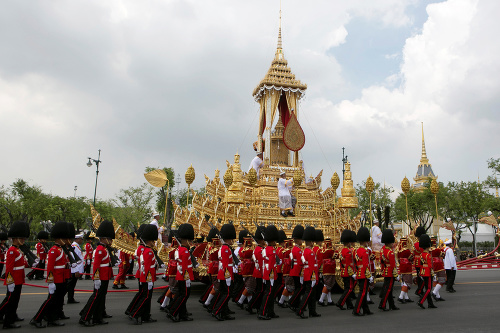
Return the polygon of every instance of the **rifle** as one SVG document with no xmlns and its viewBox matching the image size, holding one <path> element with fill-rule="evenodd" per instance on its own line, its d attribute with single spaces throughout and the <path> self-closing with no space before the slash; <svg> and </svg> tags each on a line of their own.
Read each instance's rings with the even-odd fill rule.
<svg viewBox="0 0 500 333">
<path fill-rule="evenodd" d="M 193 252 L 189 250 L 190 258 L 192 265 L 193 269 L 196 269 L 198 266 L 199 265 L 196 259 L 192 253 Z M 181 243 L 177 237 L 176 237 L 175 233 L 172 232 L 172 237 L 180 246 L 181 244 Z"/>
<path fill-rule="evenodd" d="M 239 258 L 235 255 L 234 250 L 230 247 L 232 255 L 233 263 L 233 265 L 239 265 L 240 261 Z M 205 218 L 205 222 L 212 228 L 217 230 L 213 224 L 209 222 L 209 219 L 207 219 L 208 214 Z M 221 236 L 219 230 L 217 233 L 218 238 L 221 240 L 222 243 L 223 240 Z"/>
<path fill-rule="evenodd" d="M 275 257 L 276 265 L 280 265 L 281 263 L 281 261 L 277 253 L 275 253 L 276 259 Z M 257 231 L 259 227 L 257 223 L 257 222 L 254 221 L 255 227 L 256 225 L 256 229 Z M 262 238 L 265 239 L 266 237 L 265 238 L 265 233 L 261 232 Z"/>
<path fill-rule="evenodd" d="M 38 259 L 36 255 L 32 252 L 30 248 L 27 244 L 24 244 L 19 247 L 19 248 L 23 253 L 26 257 L 29 265 L 30 265 L 30 267 L 34 265 L 37 259 Z"/>
</svg>

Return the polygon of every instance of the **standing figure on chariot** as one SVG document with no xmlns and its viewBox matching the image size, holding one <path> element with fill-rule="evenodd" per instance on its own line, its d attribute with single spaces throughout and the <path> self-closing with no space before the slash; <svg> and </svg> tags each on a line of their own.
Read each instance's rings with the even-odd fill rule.
<svg viewBox="0 0 500 333">
<path fill-rule="evenodd" d="M 419 239 L 419 246 L 422 250 L 420 257 L 420 261 L 421 265 L 420 275 L 423 281 L 422 283 L 423 287 L 421 288 L 425 289 L 425 293 L 422 289 L 421 297 L 417 305 L 423 309 L 425 308 L 423 305 L 426 299 L 428 303 L 428 308 L 436 308 L 430 295 L 432 288 L 432 283 L 434 275 L 432 268 L 432 256 L 429 251 L 431 246 L 431 242 L 430 237 L 426 234 L 422 234 Z"/>
<path fill-rule="evenodd" d="M 290 276 L 293 280 L 293 293 L 289 301 L 289 306 L 292 311 L 296 311 L 303 293 L 303 273 L 302 250 L 301 248 L 302 244 L 302 240 L 304 232 L 304 227 L 300 225 L 296 225 L 292 233 L 292 237 L 294 241 L 295 245 L 292 249 L 290 253 L 291 265 Z"/>
<path fill-rule="evenodd" d="M 335 283 L 336 265 L 336 259 L 338 258 L 338 254 L 334 252 L 333 245 L 331 239 L 326 239 L 323 243 L 323 248 L 322 253 L 323 259 L 322 263 L 323 271 L 322 269 L 323 279 L 323 286 L 322 293 L 319 300 L 319 305 L 324 305 L 325 297 L 327 300 L 327 305 L 334 305 L 331 295 L 331 291 Z"/>
<path fill-rule="evenodd" d="M 379 222 L 376 218 L 373 222 L 373 225 L 371 229 L 371 242 L 372 246 L 371 246 L 373 251 L 378 252 L 381 250 L 383 243 L 381 239 L 382 237 L 382 232 L 379 226 Z"/>
<path fill-rule="evenodd" d="M 355 234 L 349 230 L 346 229 L 342 232 L 340 240 L 344 247 L 340 251 L 339 256 L 341 268 L 341 276 L 343 280 L 344 291 L 336 305 L 338 307 L 342 310 L 345 310 L 344 305 L 347 304 L 347 309 L 352 309 L 354 308 L 352 304 L 351 297 L 354 293 L 354 289 L 356 280 L 356 272 L 354 268 L 354 263 L 353 252 L 352 248 L 356 240 Z"/>
<path fill-rule="evenodd" d="M 279 239 L 279 234 L 277 229 L 273 224 L 266 227 L 265 236 L 265 241 L 267 242 L 267 246 L 262 250 L 263 262 L 263 275 L 264 291 L 260 308 L 258 312 L 258 319 L 267 320 L 274 318 L 280 317 L 274 313 L 274 296 L 281 283 L 278 276 L 277 266 L 278 266 L 280 260 L 275 249 L 276 243 Z"/>
<path fill-rule="evenodd" d="M 90 236 L 90 231 L 85 234 L 84 238 L 85 244 L 85 254 L 84 258 L 85 262 L 84 269 L 85 276 L 85 280 L 91 280 L 91 275 L 90 273 L 92 262 L 94 248 L 92 243 L 94 238 Z"/>
<path fill-rule="evenodd" d="M 420 257 L 423 250 L 420 246 L 418 241 L 414 243 L 413 256 L 414 254 L 414 261 L 415 269 L 417 273 L 417 290 L 415 291 L 415 295 L 420 296 L 422 295 L 423 291 L 423 278 L 422 278 L 420 273 L 421 269 L 421 262 Z M 416 236 L 418 240 L 419 239 L 421 235 L 426 234 L 426 229 L 422 226 L 420 226 L 416 228 L 415 233 L 415 238 Z"/>
<path fill-rule="evenodd" d="M 408 291 L 410 290 L 413 283 L 413 278 L 412 274 L 413 266 L 412 264 L 414 256 L 408 245 L 408 240 L 406 237 L 402 237 L 398 245 L 397 254 L 399 265 L 399 273 L 401 281 L 401 291 L 398 301 L 403 304 L 414 301 L 409 298 Z"/>
<path fill-rule="evenodd" d="M 294 216 L 293 210 L 295 206 L 296 199 L 291 194 L 291 190 L 293 186 L 293 178 L 287 180 L 285 171 L 281 171 L 277 186 L 278 187 L 279 203 L 279 207 L 281 211 L 281 215 L 284 217 L 290 216 Z"/>
<path fill-rule="evenodd" d="M 443 249 L 437 246 L 436 237 L 432 237 L 431 240 L 432 247 L 430 252 L 432 257 L 432 267 L 434 272 L 436 276 L 436 281 L 433 282 L 433 290 L 431 295 L 435 301 L 445 301 L 440 295 L 439 291 L 446 282 L 446 273 L 444 267 L 444 263 L 443 259 L 445 255 Z"/>
<path fill-rule="evenodd" d="M 356 316 L 368 315 L 372 314 L 367 304 L 367 300 L 366 295 L 368 291 L 369 284 L 373 282 L 373 277 L 371 274 L 369 267 L 369 255 L 366 248 L 370 240 L 370 232 L 366 227 L 362 227 L 358 230 L 357 239 L 360 245 L 360 246 L 355 252 L 354 257 L 356 269 L 356 277 L 359 287 L 359 292 L 353 313 Z M 362 309 L 364 313 L 360 313 Z"/>
<path fill-rule="evenodd" d="M 446 291 L 451 292 L 456 292 L 454 288 L 454 284 L 456 275 L 457 267 L 455 255 L 453 249 L 453 244 L 452 240 L 445 240 L 444 244 L 446 245 L 445 252 L 444 267 L 446 271 L 447 280 L 446 285 L 447 283 Z"/>
<path fill-rule="evenodd" d="M 248 303 L 246 310 L 251 314 L 253 314 L 253 309 L 259 309 L 261 303 L 264 290 L 263 281 L 263 257 L 262 252 L 266 245 L 264 238 L 265 232 L 265 227 L 261 226 L 256 228 L 254 238 L 257 244 L 253 252 L 252 259 L 255 265 L 254 267 L 253 276 L 255 279 L 256 284 L 254 294 L 252 298 Z"/>
<path fill-rule="evenodd" d="M 378 308 L 384 311 L 387 311 L 386 306 L 387 301 L 391 310 L 400 310 L 395 304 L 393 294 L 393 290 L 394 282 L 399 281 L 399 277 L 397 272 L 395 256 L 393 249 L 394 244 L 395 240 L 394 234 L 392 229 L 384 229 L 381 240 L 384 245 L 381 250 L 381 263 L 382 275 L 384 278 L 384 282 L 382 291 L 381 295 L 381 299 Z"/>
<path fill-rule="evenodd" d="M 37 235 L 37 239 L 40 241 L 36 245 L 37 257 L 38 257 L 36 261 L 32 271 L 25 276 L 30 280 L 34 279 L 37 280 L 42 280 L 44 277 L 44 272 L 46 264 L 46 259 L 48 251 L 49 250 L 46 243 L 49 237 L 48 231 L 42 230 Z"/>
<path fill-rule="evenodd" d="M 256 155 L 252 160 L 249 167 L 248 171 L 253 168 L 254 169 L 255 169 L 257 176 L 257 180 L 259 179 L 259 175 L 260 169 L 262 169 L 264 165 L 263 158 L 263 153 L 259 151 L 257 151 Z"/>
</svg>

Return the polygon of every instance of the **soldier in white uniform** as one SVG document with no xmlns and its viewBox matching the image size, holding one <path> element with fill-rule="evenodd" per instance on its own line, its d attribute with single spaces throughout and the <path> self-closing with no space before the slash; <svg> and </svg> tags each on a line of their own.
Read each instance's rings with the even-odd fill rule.
<svg viewBox="0 0 500 333">
<path fill-rule="evenodd" d="M 290 192 L 293 186 L 293 178 L 286 180 L 286 174 L 283 170 L 280 174 L 280 178 L 277 185 L 278 189 L 279 201 L 279 207 L 281 210 L 281 214 L 284 218 L 289 215 L 294 216 L 293 212 L 293 208 L 292 197 Z"/>
<path fill-rule="evenodd" d="M 152 214 L 153 218 L 151 222 L 149 223 L 155 225 L 158 231 L 158 239 L 161 243 L 162 241 L 162 234 L 165 229 L 162 225 L 160 228 L 159 224 L 160 216 L 158 212 L 153 212 Z"/>
<path fill-rule="evenodd" d="M 264 163 L 262 159 L 263 157 L 263 153 L 258 151 L 256 154 L 258 154 L 252 160 L 249 167 L 248 171 L 253 168 L 256 171 L 257 175 L 257 179 L 259 179 L 259 174 L 260 170 L 264 165 Z"/>
<path fill-rule="evenodd" d="M 379 227 L 379 221 L 377 220 L 373 220 L 373 225 L 371 229 L 371 237 L 372 247 L 371 247 L 374 252 L 379 252 L 382 248 L 381 237 L 382 239 L 382 232 L 380 228 Z"/>
<path fill-rule="evenodd" d="M 83 242 L 83 233 L 75 236 L 74 242 L 70 245 L 73 247 L 75 254 L 80 258 L 74 258 L 78 260 L 77 263 L 71 266 L 71 277 L 68 281 L 68 289 L 67 293 L 68 297 L 68 304 L 80 303 L 74 299 L 74 292 L 77 282 L 80 278 L 84 272 L 84 267 L 85 261 L 81 259 L 83 259 L 83 255 L 81 249 L 81 245 Z"/>
<path fill-rule="evenodd" d="M 456 292 L 453 287 L 455 279 L 457 268 L 456 260 L 454 252 L 452 247 L 453 243 L 451 239 L 447 239 L 444 243 L 446 246 L 445 250 L 444 267 L 446 271 L 447 280 L 446 285 L 446 291 L 451 292 Z"/>
</svg>

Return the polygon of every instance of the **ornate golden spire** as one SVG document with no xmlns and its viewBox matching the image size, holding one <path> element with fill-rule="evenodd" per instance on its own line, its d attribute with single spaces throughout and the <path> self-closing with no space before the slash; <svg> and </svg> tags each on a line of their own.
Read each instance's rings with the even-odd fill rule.
<svg viewBox="0 0 500 333">
<path fill-rule="evenodd" d="M 279 29 L 278 42 L 277 49 L 280 50 L 282 49 L 282 45 L 281 32 L 281 0 L 280 3 L 280 8 L 279 25 Z"/>
<path fill-rule="evenodd" d="M 426 154 L 425 143 L 424 137 L 423 122 L 422 123 L 422 153 L 421 157 L 420 162 L 421 165 L 426 164 L 426 165 L 429 164 L 429 161 Z"/>
</svg>

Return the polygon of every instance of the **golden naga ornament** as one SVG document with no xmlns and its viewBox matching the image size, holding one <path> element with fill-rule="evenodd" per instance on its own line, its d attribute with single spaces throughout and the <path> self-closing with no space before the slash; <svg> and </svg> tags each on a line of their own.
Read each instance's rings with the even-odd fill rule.
<svg viewBox="0 0 500 333">
<path fill-rule="evenodd" d="M 401 183 L 401 189 L 406 196 L 410 189 L 410 183 L 407 177 L 405 176 Z"/>
<path fill-rule="evenodd" d="M 373 180 L 371 176 L 370 175 L 367 179 L 366 184 L 366 190 L 370 193 L 372 193 L 374 190 L 375 185 Z"/>
<path fill-rule="evenodd" d="M 257 182 L 257 173 L 255 169 L 253 168 L 251 168 L 248 173 L 248 180 L 250 185 L 254 187 Z"/>
<path fill-rule="evenodd" d="M 430 190 L 432 194 L 436 195 L 439 191 L 439 185 L 435 179 L 433 179 L 430 186 Z"/>
<path fill-rule="evenodd" d="M 191 185 L 193 182 L 195 178 L 195 171 L 192 165 L 192 163 L 190 167 L 189 166 L 185 174 L 185 180 L 188 185 Z"/>
<path fill-rule="evenodd" d="M 331 179 L 331 185 L 334 190 L 335 192 L 339 186 L 340 182 L 339 176 L 338 176 L 337 172 L 334 172 Z"/>
<path fill-rule="evenodd" d="M 224 184 L 226 188 L 229 188 L 231 185 L 233 181 L 233 178 L 232 169 L 230 166 L 226 171 L 223 177 Z"/>
</svg>

